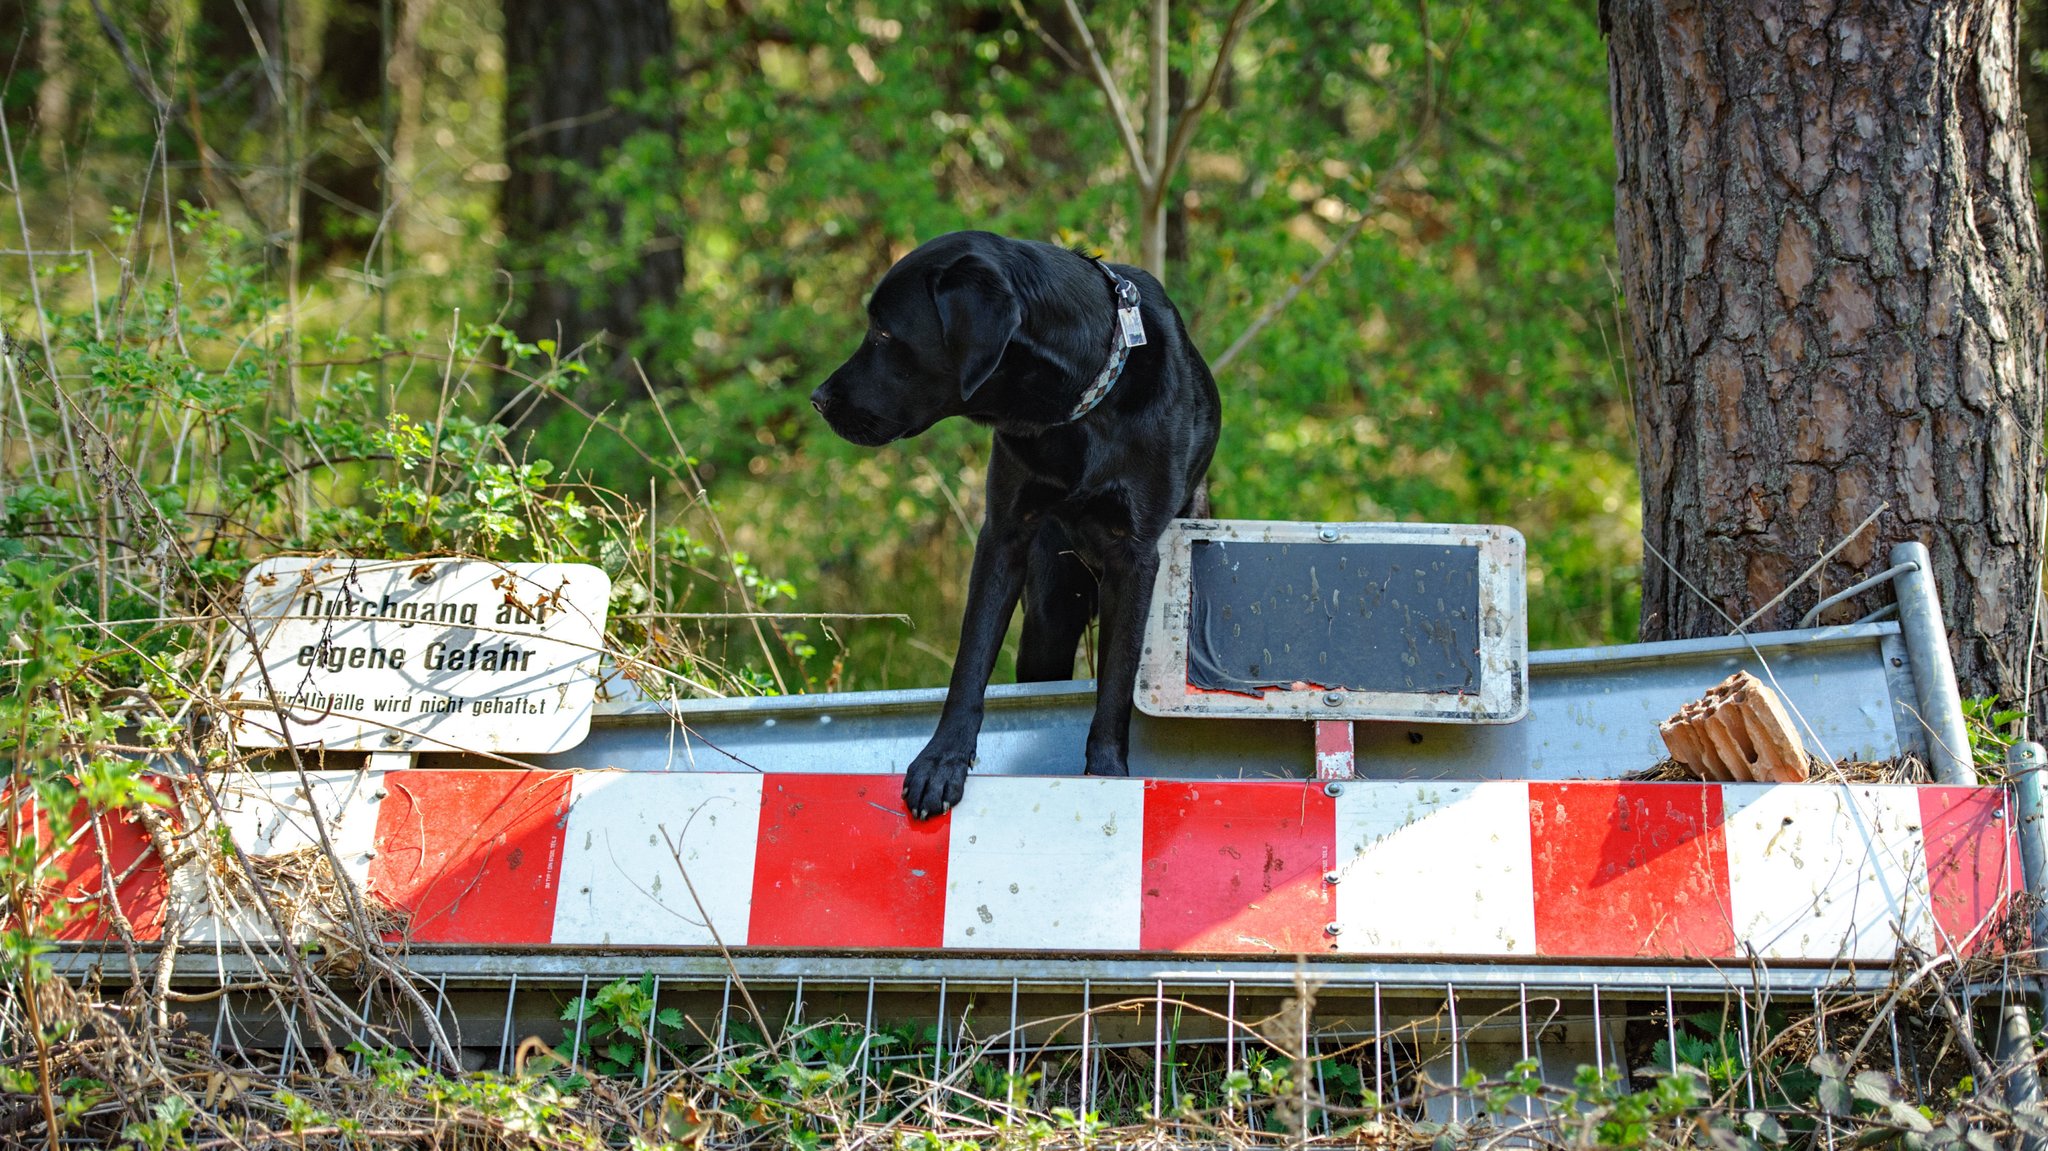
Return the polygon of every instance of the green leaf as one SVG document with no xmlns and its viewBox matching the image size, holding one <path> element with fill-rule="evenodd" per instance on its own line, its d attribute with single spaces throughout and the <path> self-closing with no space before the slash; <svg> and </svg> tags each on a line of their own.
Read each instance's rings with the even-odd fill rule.
<svg viewBox="0 0 2048 1151">
<path fill-rule="evenodd" d="M 1875 1070 L 1864 1070 L 1855 1074 L 1853 1081 L 1853 1090 L 1855 1095 L 1868 1101 L 1882 1105 L 1889 1105 L 1897 1101 L 1890 1076 Z"/>
</svg>

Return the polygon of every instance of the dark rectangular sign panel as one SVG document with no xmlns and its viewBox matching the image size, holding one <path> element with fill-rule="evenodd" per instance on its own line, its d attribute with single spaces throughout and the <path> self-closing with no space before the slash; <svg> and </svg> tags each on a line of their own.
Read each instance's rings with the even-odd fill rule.
<svg viewBox="0 0 2048 1151">
<path fill-rule="evenodd" d="M 1188 684 L 1199 689 L 1257 694 L 1269 689 L 1312 688 L 1395 693 L 1476 693 L 1479 688 L 1479 555 L 1476 548 L 1408 543 L 1284 543 L 1196 540 L 1191 543 L 1191 623 L 1188 646 Z"/>
</svg>

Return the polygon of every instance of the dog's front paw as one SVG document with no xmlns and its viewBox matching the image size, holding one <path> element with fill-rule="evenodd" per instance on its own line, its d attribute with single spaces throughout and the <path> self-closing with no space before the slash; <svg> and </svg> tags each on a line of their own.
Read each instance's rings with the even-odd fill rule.
<svg viewBox="0 0 2048 1151">
<path fill-rule="evenodd" d="M 1123 751 L 1106 746 L 1090 746 L 1086 753 L 1085 775 L 1097 777 L 1127 777 L 1129 773 L 1126 755 Z"/>
<path fill-rule="evenodd" d="M 973 761 L 972 753 L 927 747 L 912 761 L 907 771 L 903 792 L 906 805 L 913 818 L 930 819 L 942 814 L 957 804 L 963 795 L 965 780 Z"/>
</svg>

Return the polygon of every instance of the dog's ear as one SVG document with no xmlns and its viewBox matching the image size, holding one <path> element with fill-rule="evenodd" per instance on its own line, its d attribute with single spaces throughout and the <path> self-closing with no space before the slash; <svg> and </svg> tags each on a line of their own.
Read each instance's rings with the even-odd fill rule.
<svg viewBox="0 0 2048 1151">
<path fill-rule="evenodd" d="M 1021 323 L 1021 308 L 1001 270 L 979 255 L 967 255 L 947 267 L 933 282 L 932 291 L 946 349 L 960 369 L 959 386 L 963 400 L 971 397 L 995 369 Z"/>
</svg>

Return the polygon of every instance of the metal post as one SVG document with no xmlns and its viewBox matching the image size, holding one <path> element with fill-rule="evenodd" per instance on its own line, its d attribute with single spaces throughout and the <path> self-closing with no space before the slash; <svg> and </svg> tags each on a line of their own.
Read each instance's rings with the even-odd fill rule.
<svg viewBox="0 0 2048 1151">
<path fill-rule="evenodd" d="M 1929 744 L 1929 762 L 1938 783 L 1972 785 L 1976 780 L 1956 677 L 1927 547 L 1916 540 L 1895 545 L 1890 556 L 1894 568 L 1912 564 L 1913 570 L 1900 573 L 1895 584 L 1901 628 L 1911 666 L 1922 721 Z"/>
<path fill-rule="evenodd" d="M 2048 750 L 2036 742 L 2021 742 L 2009 747 L 2007 760 L 2025 887 L 2034 898 L 2031 927 L 2031 944 L 2036 950 L 2048 944 L 2048 903 L 2041 898 L 2048 890 L 2048 789 L 2044 789 L 2044 769 L 2048 769 Z M 2006 1102 L 2012 1106 L 2040 1102 L 2041 1084 L 2036 1064 L 2032 1030 L 2024 1002 L 2008 1002 L 2001 1013 L 1996 1056 L 2004 1074 Z M 2016 1151 L 2048 1151 L 2048 1140 L 2037 1136 L 2022 1136 Z M 2037 981 L 2033 990 L 2044 1017 L 2048 1017 L 2048 981 Z"/>
<path fill-rule="evenodd" d="M 2004 1082 L 2004 1097 L 2007 1105 L 2016 1109 L 2024 1105 L 2038 1105 L 2042 1094 L 2040 1078 L 2035 1063 L 2035 1049 L 2027 1010 L 2023 1003 L 2008 1003 L 2002 1010 L 1995 1054 Z M 2015 1144 L 2015 1151 L 2048 1151 L 2048 1137 L 2021 1134 Z"/>
<path fill-rule="evenodd" d="M 2032 945 L 2036 948 L 2048 947 L 2048 786 L 2044 786 L 2044 769 L 2048 769 L 2048 749 L 2035 742 L 2015 743 L 2008 751 L 2008 772 L 2011 782 L 2025 889 L 2035 897 L 2031 923 Z M 2048 985 L 2042 985 L 2043 1010 L 2048 1013 Z"/>
</svg>

